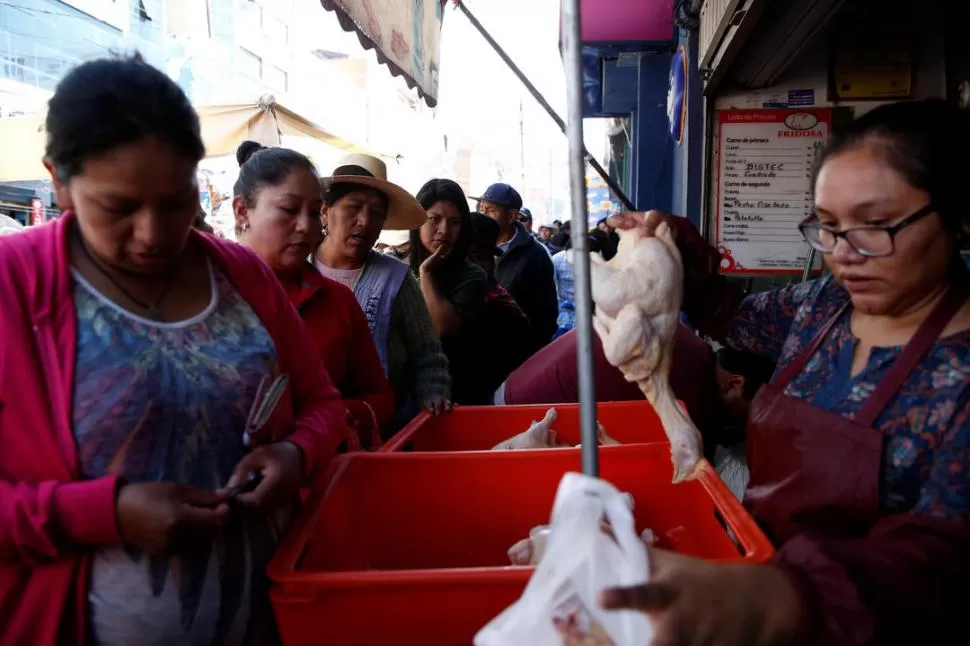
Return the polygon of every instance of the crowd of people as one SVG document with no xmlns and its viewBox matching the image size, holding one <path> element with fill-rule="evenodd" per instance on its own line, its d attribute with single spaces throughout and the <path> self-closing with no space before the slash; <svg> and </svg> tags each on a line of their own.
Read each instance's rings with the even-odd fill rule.
<svg viewBox="0 0 970 646">
<path fill-rule="evenodd" d="M 238 244 L 210 235 L 200 214 L 195 169 L 205 154 L 198 117 L 179 87 L 138 57 L 82 63 L 62 80 L 48 105 L 46 158 L 62 217 L 0 240 L 0 450 L 0 642 L 15 644 L 268 643 L 274 631 L 264 570 L 305 486 L 341 451 L 373 450 L 421 411 L 442 415 L 457 405 L 575 402 L 577 376 L 568 225 L 534 226 L 517 190 L 497 183 L 470 200 L 454 180 L 432 178 L 413 196 L 390 180 L 380 158 L 355 153 L 323 172 L 297 151 L 245 141 L 238 150 L 239 173 L 232 200 Z M 703 433 L 709 460 L 715 448 L 747 441 L 752 478 L 744 502 L 780 549 L 772 565 L 727 568 L 653 550 L 654 587 L 607 592 L 604 604 L 648 611 L 669 643 L 783 646 L 813 634 L 822 643 L 917 643 L 952 627 L 954 601 L 965 598 L 970 510 L 970 310 L 965 269 L 954 252 L 970 232 L 962 189 L 968 162 L 956 163 L 970 137 L 966 118 L 943 102 L 918 102 L 874 109 L 828 148 L 815 183 L 817 214 L 801 228 L 832 269 L 830 277 L 743 298 L 718 273 L 719 256 L 687 220 L 655 212 L 616 215 L 588 235 L 591 253 L 615 254 L 615 226 L 650 236 L 660 221 L 674 229 L 685 267 L 684 320 L 674 346 L 672 386 Z M 594 343 L 598 401 L 640 400 L 643 395 L 608 362 Z M 726 344 L 717 351 L 694 330 Z"/>
</svg>

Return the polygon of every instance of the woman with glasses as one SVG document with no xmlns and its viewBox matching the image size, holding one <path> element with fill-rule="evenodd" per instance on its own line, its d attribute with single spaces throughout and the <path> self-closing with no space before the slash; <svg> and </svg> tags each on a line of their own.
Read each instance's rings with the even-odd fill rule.
<svg viewBox="0 0 970 646">
<path fill-rule="evenodd" d="M 693 324 L 738 350 L 753 351 L 778 361 L 775 377 L 753 400 L 747 431 L 750 482 L 744 499 L 748 509 L 777 546 L 777 555 L 766 565 L 717 565 L 652 549 L 652 580 L 647 586 L 603 592 L 604 606 L 647 611 L 658 632 L 657 643 L 739 645 L 969 643 L 965 621 L 970 553 L 970 317 L 968 274 L 958 252 L 970 229 L 967 186 L 970 181 L 970 121 L 967 114 L 943 101 L 919 101 L 880 106 L 858 119 L 830 142 L 814 180 L 815 214 L 800 227 L 807 241 L 821 253 L 832 275 L 807 283 L 738 300 L 726 297 L 726 282 L 716 272 L 720 259 L 686 220 L 654 212 L 621 214 L 610 221 L 619 228 L 637 228 L 648 237 L 663 219 L 675 227 L 685 266 L 685 309 Z"/>
</svg>

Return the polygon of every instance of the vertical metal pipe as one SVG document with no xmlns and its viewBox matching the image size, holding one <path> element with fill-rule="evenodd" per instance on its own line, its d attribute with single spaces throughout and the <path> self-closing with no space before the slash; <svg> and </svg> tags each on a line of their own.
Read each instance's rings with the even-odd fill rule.
<svg viewBox="0 0 970 646">
<path fill-rule="evenodd" d="M 592 305 L 590 278 L 590 261 L 587 242 L 588 221 L 587 210 L 585 152 L 583 129 L 583 86 L 581 56 L 580 0 L 562 0 L 562 36 L 567 96 L 567 115 L 566 132 L 568 138 L 572 220 L 572 243 L 578 349 L 577 353 L 583 472 L 592 476 L 598 476 L 597 414 L 596 409 L 595 380 L 592 346 Z"/>
</svg>

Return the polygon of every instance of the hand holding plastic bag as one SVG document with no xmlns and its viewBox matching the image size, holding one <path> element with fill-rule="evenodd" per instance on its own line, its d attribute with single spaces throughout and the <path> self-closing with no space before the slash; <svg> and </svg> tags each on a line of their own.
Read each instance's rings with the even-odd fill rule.
<svg viewBox="0 0 970 646">
<path fill-rule="evenodd" d="M 562 646 L 563 640 L 554 623 L 565 622 L 578 627 L 592 638 L 597 635 L 593 643 L 620 646 L 645 646 L 651 644 L 653 629 L 645 614 L 632 611 L 608 611 L 600 608 L 599 592 L 606 588 L 637 585 L 647 582 L 649 570 L 646 548 L 636 533 L 632 514 L 627 498 L 609 483 L 576 473 L 567 473 L 561 481 L 554 505 L 543 557 L 520 599 L 492 621 L 475 636 L 475 646 L 507 646 L 511 644 L 528 644 L 532 646 Z M 609 522 L 612 537 L 601 530 L 603 519 Z"/>
<path fill-rule="evenodd" d="M 541 525 L 530 530 L 529 537 L 516 542 L 507 552 L 511 564 L 517 566 L 533 566 L 538 565 L 545 553 L 550 527 L 546 525 Z M 657 545 L 657 538 L 649 528 L 643 530 L 639 536 L 642 542 L 649 546 Z M 631 511 L 634 509 L 634 497 L 628 493 L 622 493 Z M 604 532 L 611 533 L 609 522 L 604 519 L 601 523 L 601 527 Z"/>
</svg>

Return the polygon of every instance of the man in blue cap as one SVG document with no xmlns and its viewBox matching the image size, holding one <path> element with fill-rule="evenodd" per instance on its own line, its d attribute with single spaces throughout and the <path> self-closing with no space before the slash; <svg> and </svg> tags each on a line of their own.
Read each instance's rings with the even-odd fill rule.
<svg viewBox="0 0 970 646">
<path fill-rule="evenodd" d="M 507 290 L 525 312 L 532 328 L 533 346 L 537 350 L 548 344 L 557 330 L 558 302 L 553 266 L 549 254 L 538 241 L 526 231 L 519 218 L 523 202 L 518 192 L 508 184 L 498 183 L 488 187 L 481 197 L 471 198 L 479 201 L 479 211 L 497 223 L 502 231 L 496 243 L 503 253 L 497 263 L 495 272 L 497 281 Z"/>
</svg>

